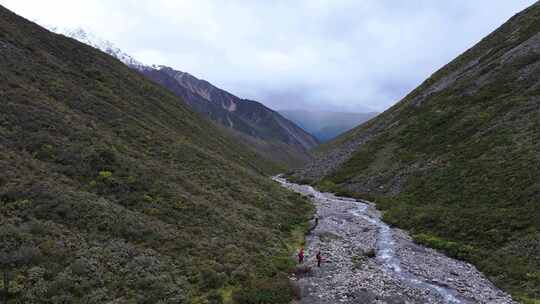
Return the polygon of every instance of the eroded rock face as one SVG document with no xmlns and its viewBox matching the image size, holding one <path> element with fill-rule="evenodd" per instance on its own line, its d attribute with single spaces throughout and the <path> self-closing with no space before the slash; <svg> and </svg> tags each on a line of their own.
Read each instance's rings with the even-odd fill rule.
<svg viewBox="0 0 540 304">
<path fill-rule="evenodd" d="M 372 204 L 318 192 L 309 186 L 300 186 L 278 178 L 277 181 L 287 188 L 310 197 L 317 208 L 318 226 L 307 236 L 306 257 L 305 265 L 312 268 L 310 276 L 293 277 L 301 287 L 303 296 L 301 303 L 311 304 L 342 303 L 504 303 L 515 303 L 510 296 L 498 289 L 473 266 L 467 263 L 449 258 L 434 250 L 414 244 L 409 236 L 402 230 L 392 229 L 380 220 L 380 214 Z M 322 267 L 318 268 L 316 264 L 315 253 L 320 250 L 323 257 Z"/>
</svg>

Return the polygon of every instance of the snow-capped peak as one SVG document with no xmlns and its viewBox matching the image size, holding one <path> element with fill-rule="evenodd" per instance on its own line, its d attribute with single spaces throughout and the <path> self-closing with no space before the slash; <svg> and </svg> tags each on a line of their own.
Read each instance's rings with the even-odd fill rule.
<svg viewBox="0 0 540 304">
<path fill-rule="evenodd" d="M 74 28 L 62 28 L 51 26 L 46 26 L 50 31 L 78 40 L 78 41 L 98 49 L 116 58 L 121 61 L 125 64 L 131 67 L 139 69 L 147 69 L 152 68 L 142 63 L 123 51 L 117 47 L 111 42 L 103 39 L 93 33 L 86 30 L 80 27 Z"/>
</svg>

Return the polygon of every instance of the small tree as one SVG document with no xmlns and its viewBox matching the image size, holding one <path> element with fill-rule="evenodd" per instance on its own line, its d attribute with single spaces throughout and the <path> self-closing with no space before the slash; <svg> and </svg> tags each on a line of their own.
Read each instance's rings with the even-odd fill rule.
<svg viewBox="0 0 540 304">
<path fill-rule="evenodd" d="M 4 287 L 3 292 L 4 303 L 7 304 L 9 299 L 9 289 L 12 273 L 17 269 L 24 265 L 28 265 L 34 262 L 40 255 L 39 249 L 32 244 L 28 242 L 23 233 L 20 232 L 17 228 L 12 225 L 2 225 L 0 228 L 0 243 L 2 246 L 0 249 L 0 268 L 3 274 L 2 277 Z"/>
<path fill-rule="evenodd" d="M 3 297 L 4 303 L 8 303 L 9 292 L 10 276 L 10 269 L 12 264 L 12 259 L 10 255 L 3 251 L 1 252 L 0 253 L 0 265 L 3 275 L 2 274 L 3 284 Z"/>
</svg>

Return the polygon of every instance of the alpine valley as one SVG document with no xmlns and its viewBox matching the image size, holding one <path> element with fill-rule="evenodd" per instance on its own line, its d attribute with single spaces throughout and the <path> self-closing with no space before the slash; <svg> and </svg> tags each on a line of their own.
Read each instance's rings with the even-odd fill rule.
<svg viewBox="0 0 540 304">
<path fill-rule="evenodd" d="M 221 1 L 209 1 L 219 15 L 207 20 L 221 29 L 230 23 L 240 25 L 226 31 L 255 47 L 241 54 L 254 73 L 226 75 L 249 81 L 259 71 L 271 80 L 284 67 L 277 86 L 301 104 L 312 104 L 303 108 L 284 99 L 274 101 L 295 110 L 274 111 L 256 101 L 240 98 L 188 73 L 169 66 L 147 65 L 89 31 L 45 28 L 0 6 L 0 302 L 8 304 L 385 304 L 540 304 L 540 2 L 536 2 L 432 75 L 409 94 L 382 113 L 339 113 L 339 109 L 368 109 L 345 101 L 369 95 L 363 103 L 382 105 L 378 97 L 403 87 L 379 65 L 401 50 L 392 48 L 385 56 L 378 43 L 369 46 L 377 60 L 364 60 L 366 43 L 348 44 L 349 40 L 380 39 L 385 46 L 395 35 L 378 35 L 399 28 L 387 18 L 357 24 L 359 10 L 347 10 L 331 1 L 302 1 L 271 4 L 227 2 L 226 11 Z M 152 17 L 131 1 L 115 1 L 114 7 L 89 1 L 98 10 L 125 8 L 151 19 L 161 15 L 172 1 L 151 1 Z M 291 24 L 301 27 L 288 36 L 271 16 L 275 4 L 277 11 L 309 16 L 309 27 L 300 18 Z M 413 58 L 450 45 L 461 33 L 448 39 L 434 26 L 439 44 L 431 49 L 412 45 Z M 249 28 L 252 39 L 242 33 L 245 19 L 230 19 L 238 9 L 246 16 L 262 16 L 260 27 Z M 469 9 L 474 1 L 452 3 L 474 25 L 487 20 Z M 437 21 L 461 19 L 447 12 L 442 0 L 425 6 L 444 13 Z M 172 14 L 196 19 L 198 1 L 186 1 L 186 9 Z M 414 12 L 408 6 L 392 3 L 391 12 L 408 17 Z M 362 12 L 370 15 L 389 16 L 386 1 L 376 1 L 381 9 Z M 399 36 L 415 41 L 427 38 L 412 23 L 410 35 Z M 373 79 L 382 88 L 371 94 L 366 83 Z M 307 97 L 333 100 L 326 105 L 317 105 Z M 44 11 L 58 8 L 52 1 L 42 5 Z M 229 40 L 220 40 L 219 46 L 238 47 Z M 199 45 L 184 44 L 206 57 Z M 497 7 L 510 7 L 507 1 L 497 0 Z M 211 68 L 230 70 L 225 66 L 212 63 Z M 417 16 L 423 18 L 430 9 L 421 10 Z M 252 55 L 266 67 L 250 61 Z M 164 34 L 179 35 L 181 28 Z M 412 81 L 408 70 L 403 83 Z M 283 52 L 272 52 L 276 44 Z M 193 37 L 202 34 L 193 28 Z"/>
</svg>

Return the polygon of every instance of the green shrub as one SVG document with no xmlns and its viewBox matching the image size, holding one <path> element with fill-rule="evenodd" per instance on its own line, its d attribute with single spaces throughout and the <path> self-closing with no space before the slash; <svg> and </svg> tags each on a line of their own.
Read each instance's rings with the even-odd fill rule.
<svg viewBox="0 0 540 304">
<path fill-rule="evenodd" d="M 109 180 L 112 176 L 112 172 L 108 171 L 100 171 L 98 175 L 98 177 L 102 180 Z"/>
<path fill-rule="evenodd" d="M 234 302 L 240 304 L 288 304 L 294 298 L 294 291 L 286 276 L 272 279 L 257 279 L 248 286 L 246 286 L 240 290 L 236 291 L 233 295 Z"/>
<path fill-rule="evenodd" d="M 226 275 L 218 272 L 214 269 L 217 267 L 203 267 L 200 271 L 200 277 L 201 287 L 206 290 L 215 290 L 220 288 L 226 283 L 227 279 Z"/>
<path fill-rule="evenodd" d="M 422 233 L 413 235 L 413 239 L 417 242 L 426 246 L 441 250 L 445 252 L 451 256 L 460 259 L 464 259 L 471 258 L 473 255 L 475 250 L 472 246 L 460 244 L 460 243 L 443 239 L 439 237 L 428 234 Z"/>
</svg>

